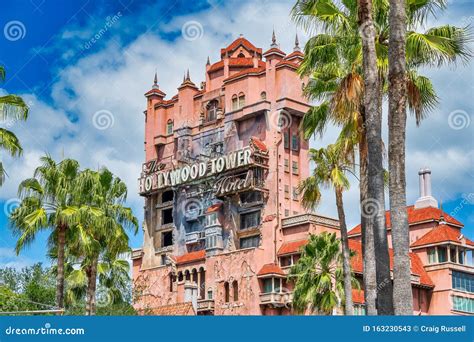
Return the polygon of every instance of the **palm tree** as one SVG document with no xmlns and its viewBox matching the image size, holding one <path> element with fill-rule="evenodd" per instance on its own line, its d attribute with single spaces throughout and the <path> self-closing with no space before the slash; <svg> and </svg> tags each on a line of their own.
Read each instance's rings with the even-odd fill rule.
<svg viewBox="0 0 474 342">
<path fill-rule="evenodd" d="M 79 170 L 79 163 L 69 158 L 57 163 L 49 156 L 43 156 L 41 160 L 42 164 L 34 171 L 34 177 L 24 180 L 19 186 L 18 194 L 22 201 L 10 216 L 10 224 L 14 233 L 19 237 L 15 249 L 17 254 L 34 240 L 38 232 L 45 230 L 51 230 L 50 241 L 56 246 L 57 260 L 57 273 L 56 302 L 59 309 L 64 308 L 64 272 L 65 256 L 66 236 L 70 223 L 63 213 L 72 203 L 73 185 Z"/>
<path fill-rule="evenodd" d="M 353 166 L 353 162 L 347 159 L 345 152 L 340 146 L 334 145 L 329 145 L 326 149 L 310 149 L 310 158 L 316 165 L 313 175 L 304 180 L 300 185 L 299 190 L 302 194 L 302 203 L 305 208 L 310 209 L 314 208 L 320 202 L 321 196 L 320 187 L 330 188 L 334 188 L 342 241 L 342 255 L 343 277 L 345 300 L 345 315 L 353 315 L 352 286 L 352 275 L 350 263 L 350 253 L 343 201 L 343 191 L 349 188 L 349 182 L 345 174 L 347 172 L 352 172 Z"/>
<path fill-rule="evenodd" d="M 390 24 L 389 57 L 389 90 L 388 94 L 389 104 L 389 162 L 390 174 L 389 187 L 392 240 L 394 254 L 393 297 L 394 312 L 398 315 L 413 315 L 413 309 L 409 247 L 409 231 L 406 207 L 405 147 L 406 135 L 406 105 L 407 101 L 406 72 L 406 33 L 407 25 L 406 6 L 404 2 L 390 0 L 389 22 Z"/>
<path fill-rule="evenodd" d="M 126 184 L 104 167 L 100 172 L 85 170 L 77 177 L 76 188 L 76 201 L 79 205 L 70 207 L 65 213 L 76 226 L 76 235 L 72 240 L 70 247 L 71 253 L 82 259 L 81 267 L 85 272 L 87 280 L 86 303 L 86 315 L 94 315 L 96 311 L 96 290 L 97 278 L 104 270 L 100 259 L 106 256 L 108 260 L 115 260 L 120 255 L 130 251 L 126 230 L 130 228 L 136 233 L 138 229 L 138 221 L 134 216 L 131 209 L 123 206 L 126 199 L 127 189 Z"/>
<path fill-rule="evenodd" d="M 21 97 L 12 94 L 4 96 L 0 96 L 0 122 L 6 123 L 21 120 L 27 120 L 29 109 Z M 15 134 L 6 128 L 0 127 L 0 150 L 4 150 L 13 157 L 21 155 L 23 150 L 19 141 Z M 0 187 L 5 180 L 6 172 L 0 159 Z M 5 71 L 4 67 L 0 66 L 0 82 L 5 81 Z"/>
<path fill-rule="evenodd" d="M 350 149 L 355 141 L 359 149 L 360 197 L 361 203 L 365 203 L 367 198 L 367 143 L 365 139 L 366 111 L 362 100 L 364 93 L 362 70 L 362 46 L 358 23 L 358 5 L 356 0 L 340 2 L 317 0 L 297 0 L 292 12 L 295 20 L 309 30 L 316 28 L 322 29 L 323 33 L 313 36 L 305 45 L 305 56 L 300 68 L 301 75 L 311 76 L 306 91 L 311 100 L 321 101 L 320 105 L 312 108 L 305 116 L 301 126 L 304 134 L 308 139 L 313 133 L 323 134 L 328 123 L 334 123 L 342 127 L 340 136 Z M 428 0 L 422 3 L 411 0 L 407 2 L 407 13 L 410 29 L 407 34 L 407 103 L 409 110 L 415 115 L 417 124 L 437 105 L 437 97 L 430 80 L 416 72 L 418 67 L 444 64 L 465 58 L 470 54 L 465 43 L 470 39 L 466 29 L 447 25 L 429 29 L 422 33 L 414 30 L 426 22 L 427 15 L 444 6 L 444 1 Z M 378 74 L 382 85 L 379 91 L 387 92 L 388 42 L 388 5 L 386 1 L 376 0 L 374 4 L 374 12 Z M 362 241 L 364 260 L 364 280 L 367 314 L 376 314 L 375 305 L 375 259 L 372 230 L 367 224 L 364 215 L 361 215 Z"/>
<path fill-rule="evenodd" d="M 340 241 L 334 233 L 324 232 L 318 235 L 310 235 L 309 242 L 302 249 L 302 253 L 301 257 L 291 269 L 288 277 L 290 281 L 294 281 L 295 286 L 293 292 L 293 306 L 296 311 L 303 312 L 308 309 L 314 312 L 330 315 L 340 302 L 344 302 L 343 272 L 340 266 L 341 260 Z M 357 287 L 357 280 L 353 279 L 353 284 Z"/>
</svg>

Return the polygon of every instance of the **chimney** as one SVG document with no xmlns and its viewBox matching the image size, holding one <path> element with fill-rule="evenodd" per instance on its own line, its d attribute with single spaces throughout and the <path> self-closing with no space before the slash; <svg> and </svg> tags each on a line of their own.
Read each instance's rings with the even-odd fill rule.
<svg viewBox="0 0 474 342">
<path fill-rule="evenodd" d="M 419 188 L 420 196 L 415 203 L 415 209 L 417 209 L 429 207 L 433 207 L 438 208 L 438 203 L 432 195 L 431 182 L 431 171 L 429 168 L 420 169 L 418 173 L 419 177 Z"/>
</svg>

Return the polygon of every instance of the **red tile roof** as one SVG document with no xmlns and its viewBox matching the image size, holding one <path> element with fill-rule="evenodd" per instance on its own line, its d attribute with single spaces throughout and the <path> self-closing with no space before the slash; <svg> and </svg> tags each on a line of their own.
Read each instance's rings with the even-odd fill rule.
<svg viewBox="0 0 474 342">
<path fill-rule="evenodd" d="M 230 76 L 226 79 L 223 81 L 228 81 L 232 80 L 241 76 L 252 74 L 256 75 L 261 73 L 264 72 L 265 72 L 265 67 L 259 67 L 257 68 L 251 68 L 245 69 Z"/>
<path fill-rule="evenodd" d="M 292 241 L 283 243 L 281 247 L 279 249 L 277 255 L 279 256 L 281 255 L 292 254 L 296 253 L 300 251 L 302 247 L 308 243 L 308 239 L 304 239 L 302 240 Z"/>
<path fill-rule="evenodd" d="M 255 147 L 262 152 L 268 152 L 268 149 L 264 142 L 263 142 L 259 139 L 256 137 L 252 136 L 250 140 L 251 144 Z"/>
<path fill-rule="evenodd" d="M 464 242 L 469 245 L 474 246 L 474 242 L 464 237 L 461 239 L 459 238 L 463 235 L 459 228 L 452 227 L 445 224 L 441 224 L 434 228 L 430 231 L 424 235 L 412 244 L 411 247 L 416 247 L 438 243 L 445 242 L 453 242 L 461 244 Z"/>
<path fill-rule="evenodd" d="M 256 52 L 260 55 L 262 53 L 262 49 L 256 47 L 246 39 L 242 37 L 239 37 L 239 38 L 233 41 L 228 47 L 221 49 L 221 56 L 223 56 L 228 52 L 230 53 L 234 51 L 240 46 L 244 46 L 247 50 Z"/>
<path fill-rule="evenodd" d="M 185 303 L 179 303 L 161 306 L 142 310 L 139 310 L 139 314 L 151 315 L 164 316 L 178 316 L 191 315 L 195 315 L 195 311 L 191 302 L 187 302 Z"/>
<path fill-rule="evenodd" d="M 163 97 L 166 95 L 165 93 L 160 90 L 156 88 L 154 89 L 152 89 L 145 93 L 145 96 L 157 95 Z"/>
<path fill-rule="evenodd" d="M 286 275 L 281 269 L 279 266 L 273 263 L 269 264 L 265 264 L 260 270 L 257 274 L 257 276 L 272 275 L 277 275 L 286 276 Z"/>
<path fill-rule="evenodd" d="M 219 211 L 219 210 L 222 206 L 222 203 L 217 203 L 215 204 L 214 204 L 208 208 L 207 207 L 206 213 L 210 213 L 214 212 Z"/>
<path fill-rule="evenodd" d="M 265 51 L 263 55 L 265 56 L 269 55 L 274 54 L 285 56 L 286 54 L 281 50 L 275 47 L 273 48 L 268 49 L 270 50 Z"/>
<path fill-rule="evenodd" d="M 198 250 L 200 251 L 196 251 L 192 252 L 176 257 L 176 260 L 177 264 L 184 264 L 196 262 L 204 260 L 206 255 L 205 250 Z"/>
<path fill-rule="evenodd" d="M 420 284 L 426 286 L 433 287 L 434 284 L 426 272 L 420 259 L 415 253 L 409 253 L 411 262 L 411 270 L 412 274 L 420 276 Z M 362 249 L 361 242 L 353 239 L 349 239 L 349 248 L 356 253 L 351 259 L 351 264 L 352 270 L 356 273 L 363 273 L 363 266 Z M 389 248 L 390 265 L 390 269 L 393 270 L 393 250 Z"/>
<path fill-rule="evenodd" d="M 244 68 L 249 67 L 253 67 L 253 59 L 251 58 L 230 58 L 229 61 L 229 66 L 232 67 L 242 67 Z M 222 60 L 211 65 L 209 69 L 208 68 L 208 73 L 214 72 L 219 70 L 223 68 L 224 66 L 224 61 Z M 259 66 L 265 66 L 265 62 L 259 60 L 258 63 Z"/>
<path fill-rule="evenodd" d="M 410 225 L 412 225 L 423 222 L 428 221 L 439 220 L 441 216 L 441 211 L 439 208 L 427 207 L 428 208 L 415 209 L 414 206 L 407 206 L 408 221 Z M 463 224 L 454 218 L 445 213 L 443 213 L 445 221 L 448 223 L 460 226 L 463 226 Z M 360 223 L 350 231 L 348 235 L 361 235 L 361 228 Z M 386 226 L 389 230 L 391 225 L 390 220 L 390 211 L 386 211 Z"/>
<path fill-rule="evenodd" d="M 224 66 L 224 61 L 222 60 L 217 62 L 213 64 L 212 64 L 208 70 L 208 73 L 216 71 L 222 69 Z"/>
<path fill-rule="evenodd" d="M 360 304 L 365 304 L 365 301 L 364 292 L 362 289 L 358 290 L 357 289 L 353 289 L 352 292 L 352 297 L 353 303 Z"/>
<path fill-rule="evenodd" d="M 282 60 L 276 64 L 277 69 L 279 67 L 287 66 L 293 69 L 297 69 L 299 66 L 299 65 L 293 62 L 286 60 Z"/>
<path fill-rule="evenodd" d="M 299 51 L 295 51 L 291 53 L 284 58 L 287 60 L 289 60 L 297 58 L 303 58 L 304 56 L 305 55 L 301 52 Z"/>
</svg>

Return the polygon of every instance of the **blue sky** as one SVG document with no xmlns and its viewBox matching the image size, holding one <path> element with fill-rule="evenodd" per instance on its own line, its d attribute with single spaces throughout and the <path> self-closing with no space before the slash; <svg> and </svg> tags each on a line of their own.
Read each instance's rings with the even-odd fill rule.
<svg viewBox="0 0 474 342">
<path fill-rule="evenodd" d="M 309 34 L 295 27 L 288 16 L 292 1 L 192 1 L 170 1 L 132 0 L 104 1 L 17 0 L 2 4 L 0 16 L 0 64 L 7 68 L 7 81 L 0 85 L 0 94 L 12 93 L 21 94 L 31 107 L 31 118 L 25 123 L 14 122 L 10 127 L 21 139 L 25 152 L 21 158 L 15 160 L 0 154 L 10 176 L 0 191 L 0 265 L 22 266 L 37 261 L 45 261 L 45 233 L 17 258 L 12 251 L 15 241 L 8 228 L 6 213 L 17 202 L 16 191 L 19 181 L 30 176 L 40 156 L 46 152 L 59 159 L 63 156 L 78 159 L 83 167 L 95 168 L 105 165 L 127 182 L 129 189 L 128 205 L 132 207 L 137 217 L 142 218 L 142 200 L 137 194 L 137 179 L 143 157 L 143 110 L 146 104 L 143 95 L 151 86 L 154 70 L 158 71 L 159 85 L 169 96 L 173 96 L 185 70 L 189 67 L 193 81 L 197 84 L 204 79 L 204 67 L 207 56 L 218 61 L 220 49 L 242 34 L 256 45 L 265 49 L 269 47 L 272 28 L 276 31 L 278 43 L 284 51 L 292 51 L 295 32 L 304 44 Z M 413 203 L 418 196 L 417 173 L 418 168 L 429 166 L 433 172 L 433 194 L 441 201 L 446 212 L 451 213 L 466 225 L 465 233 L 474 237 L 474 148 L 473 63 L 422 71 L 433 80 L 441 100 L 440 105 L 420 127 L 416 128 L 412 117 L 408 123 L 407 166 L 408 202 Z M 470 1 L 449 1 L 449 9 L 428 24 L 437 25 L 448 23 L 463 26 L 474 24 L 474 12 Z M 357 224 L 359 212 L 357 187 L 355 181 L 345 200 L 349 227 Z M 317 211 L 323 215 L 336 216 L 334 199 L 328 191 Z M 310 142 L 314 146 L 322 146 L 335 140 L 337 129 L 329 128 L 325 139 Z M 139 247 L 143 238 L 141 233 L 131 239 L 133 247 Z"/>
</svg>

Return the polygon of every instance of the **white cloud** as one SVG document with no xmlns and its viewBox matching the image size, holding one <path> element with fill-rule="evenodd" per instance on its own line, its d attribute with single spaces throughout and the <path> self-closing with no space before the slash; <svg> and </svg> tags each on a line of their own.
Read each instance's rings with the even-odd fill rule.
<svg viewBox="0 0 474 342">
<path fill-rule="evenodd" d="M 149 22 L 149 27 L 126 45 L 122 43 L 121 34 L 130 36 L 130 28 L 137 23 L 141 25 L 156 14 L 153 7 L 132 16 L 124 15 L 107 34 L 82 57 L 58 71 L 52 86 L 51 101 L 36 98 L 35 94 L 25 94 L 25 99 L 32 102 L 31 116 L 27 123 L 19 123 L 12 128 L 19 135 L 25 149 L 24 157 L 16 160 L 4 159 L 10 176 L 0 194 L 3 199 L 15 197 L 17 184 L 23 179 L 31 175 L 39 157 L 46 151 L 56 158 L 63 156 L 78 159 L 83 167 L 96 168 L 104 164 L 127 182 L 129 189 L 129 201 L 138 216 L 142 216 L 142 200 L 137 193 L 137 179 L 144 155 L 143 144 L 145 98 L 143 94 L 150 88 L 155 70 L 157 68 L 160 87 L 171 97 L 181 82 L 184 71 L 189 67 L 193 81 L 197 84 L 204 79 L 205 62 L 209 54 L 213 63 L 219 59 L 220 48 L 226 46 L 241 33 L 253 43 L 264 49 L 269 48 L 273 26 L 283 51 L 292 51 L 296 30 L 302 47 L 308 37 L 291 22 L 289 14 L 293 2 L 263 2 L 227 3 L 197 13 L 176 17 L 168 22 Z M 461 132 L 446 131 L 446 118 L 437 112 L 418 129 L 411 120 L 408 127 L 407 176 L 409 204 L 417 198 L 417 168 L 424 166 L 432 166 L 435 194 L 451 198 L 464 191 L 465 186 L 472 183 L 473 147 L 472 133 L 473 119 L 469 128 Z M 470 65 L 457 70 L 455 83 L 450 87 L 442 86 L 446 79 L 454 79 L 453 73 L 446 68 L 430 73 L 442 91 L 442 112 L 448 112 L 462 107 L 472 115 L 472 106 L 465 100 L 472 95 L 472 88 L 465 71 L 473 71 Z M 359 215 L 358 184 L 353 182 L 351 190 L 344 196 L 349 226 L 356 225 Z M 95 27 L 66 27 L 62 35 L 62 39 L 81 40 L 68 46 L 80 46 Z M 182 25 L 191 20 L 199 22 L 203 29 L 203 37 L 191 42 L 180 35 Z M 113 114 L 113 126 L 105 130 L 95 128 L 92 119 L 95 112 L 105 110 Z M 333 194 L 329 191 L 324 194 L 323 201 L 318 210 L 322 215 L 337 216 Z M 312 142 L 312 146 L 319 147 L 332 142 L 338 130 L 329 127 L 325 140 Z M 468 97 L 459 95 L 458 84 L 463 86 L 462 93 L 471 92 Z M 172 42 L 161 37 L 179 34 Z M 456 146 L 461 133 L 465 144 Z M 438 144 L 434 138 L 442 139 Z"/>
</svg>

